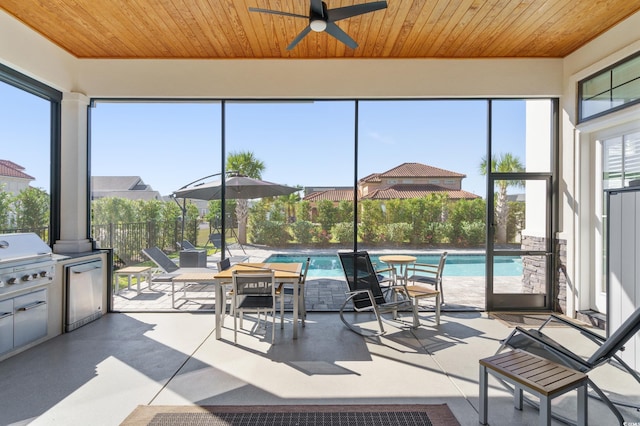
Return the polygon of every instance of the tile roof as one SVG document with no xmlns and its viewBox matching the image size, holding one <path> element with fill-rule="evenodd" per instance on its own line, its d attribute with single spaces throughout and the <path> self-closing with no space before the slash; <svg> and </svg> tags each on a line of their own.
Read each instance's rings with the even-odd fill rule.
<svg viewBox="0 0 640 426">
<path fill-rule="evenodd" d="M 464 199 L 471 199 L 480 198 L 479 196 L 470 192 L 462 190 L 453 190 L 436 185 L 428 184 L 398 184 L 377 189 L 362 197 L 362 199 L 376 199 L 380 200 L 420 198 L 433 194 L 446 194 L 448 198 L 453 200 Z"/>
<path fill-rule="evenodd" d="M 11 161 L 7 160 L 0 160 L 0 176 L 33 180 L 35 180 L 35 178 L 23 172 L 25 168 Z"/>
<path fill-rule="evenodd" d="M 467 175 L 419 163 L 404 163 L 385 172 L 372 174 L 361 179 L 361 182 L 380 182 L 382 178 L 455 178 L 465 178 Z"/>
<path fill-rule="evenodd" d="M 453 190 L 436 185 L 426 184 L 421 185 L 403 184 L 398 184 L 377 189 L 358 199 L 375 199 L 379 200 L 400 199 L 421 198 L 433 194 L 445 194 L 452 200 L 481 198 L 479 196 L 470 192 L 462 190 Z M 353 201 L 353 189 L 348 190 L 329 190 L 311 193 L 304 197 L 304 200 L 311 202 L 317 202 L 323 200 L 328 200 L 334 202 L 339 202 L 344 200 L 349 201 Z"/>
<path fill-rule="evenodd" d="M 335 202 L 344 201 L 353 201 L 353 196 L 354 192 L 353 189 L 341 189 L 337 190 L 329 190 L 314 192 L 307 195 L 302 199 L 310 202 L 317 202 L 323 200 L 327 200 Z"/>
</svg>

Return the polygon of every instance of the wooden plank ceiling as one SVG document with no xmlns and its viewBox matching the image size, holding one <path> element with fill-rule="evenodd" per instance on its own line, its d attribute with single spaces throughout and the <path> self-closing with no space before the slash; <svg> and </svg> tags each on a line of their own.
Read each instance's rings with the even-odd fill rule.
<svg viewBox="0 0 640 426">
<path fill-rule="evenodd" d="M 307 19 L 250 12 L 249 7 L 278 10 L 308 16 L 310 0 L 0 0 L 0 8 L 78 58 L 208 58 L 221 59 L 244 58 L 468 58 L 491 57 L 564 57 L 627 17 L 640 10 L 639 0 L 389 0 L 386 9 L 339 21 L 337 25 L 352 37 L 359 45 L 356 49 L 349 48 L 326 33 L 311 32 L 293 49 L 287 52 L 286 47 L 308 24 Z M 372 0 L 325 0 L 329 9 L 368 2 Z"/>
</svg>

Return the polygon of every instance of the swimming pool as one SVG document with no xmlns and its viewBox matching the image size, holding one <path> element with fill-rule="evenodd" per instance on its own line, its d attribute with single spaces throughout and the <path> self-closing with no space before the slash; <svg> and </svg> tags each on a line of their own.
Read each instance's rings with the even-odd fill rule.
<svg viewBox="0 0 640 426">
<path fill-rule="evenodd" d="M 481 254 L 475 255 L 464 255 L 448 254 L 443 274 L 445 276 L 475 276 L 484 277 L 486 256 Z M 311 255 L 308 277 L 343 277 L 343 272 L 337 255 L 324 254 L 320 255 Z M 518 256 L 494 257 L 494 276 L 522 276 L 522 259 Z M 265 262 L 298 263 L 305 263 L 307 255 L 274 254 L 265 260 Z M 429 255 L 412 254 L 417 257 L 417 263 L 424 263 L 437 264 L 440 258 L 439 254 Z M 378 260 L 380 255 L 370 254 L 371 260 L 379 265 L 384 264 Z"/>
</svg>

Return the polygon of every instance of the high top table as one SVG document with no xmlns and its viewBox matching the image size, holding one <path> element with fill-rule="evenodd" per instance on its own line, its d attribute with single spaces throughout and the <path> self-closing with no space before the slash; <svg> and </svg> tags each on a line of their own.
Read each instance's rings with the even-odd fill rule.
<svg viewBox="0 0 640 426">
<path fill-rule="evenodd" d="M 417 260 L 416 256 L 406 255 L 385 255 L 379 257 L 380 261 L 387 264 L 394 269 L 398 268 L 400 272 L 400 276 L 402 280 L 402 284 L 406 286 L 407 272 L 407 266 L 416 262 Z"/>
</svg>

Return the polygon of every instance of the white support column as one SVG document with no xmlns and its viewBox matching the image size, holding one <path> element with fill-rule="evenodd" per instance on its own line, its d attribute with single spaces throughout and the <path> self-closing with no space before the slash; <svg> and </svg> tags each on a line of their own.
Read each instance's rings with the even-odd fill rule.
<svg viewBox="0 0 640 426">
<path fill-rule="evenodd" d="M 87 109 L 90 99 L 81 93 L 65 92 L 61 105 L 62 110 L 61 137 L 61 209 L 60 240 L 56 241 L 53 248 L 55 253 L 80 253 L 92 251 L 92 245 L 87 235 L 87 181 L 88 165 L 87 154 L 88 150 L 87 119 Z"/>
</svg>

